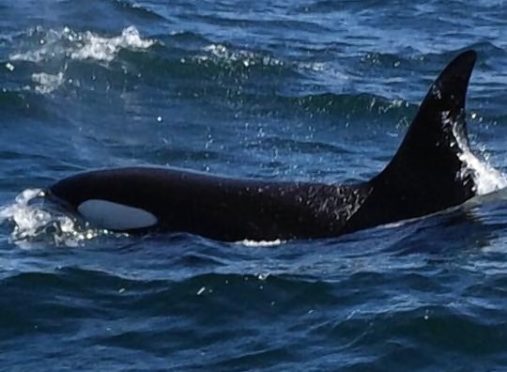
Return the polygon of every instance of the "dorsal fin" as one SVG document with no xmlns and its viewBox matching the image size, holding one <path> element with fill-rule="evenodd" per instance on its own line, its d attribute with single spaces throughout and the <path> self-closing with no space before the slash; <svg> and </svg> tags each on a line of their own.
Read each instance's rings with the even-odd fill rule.
<svg viewBox="0 0 507 372">
<path fill-rule="evenodd" d="M 462 203 L 475 194 L 475 185 L 471 173 L 466 171 L 465 166 L 460 158 L 464 151 L 469 151 L 465 116 L 465 103 L 468 84 L 476 58 L 476 52 L 468 51 L 460 54 L 445 68 L 431 86 L 408 130 L 397 152 L 391 161 L 381 173 L 368 182 L 369 195 L 355 215 L 351 218 L 347 230 L 356 230 L 360 220 L 362 227 L 371 220 L 371 226 L 424 215 Z"/>
<path fill-rule="evenodd" d="M 439 149 L 445 152 L 449 152 L 454 155 L 457 151 L 454 145 L 459 143 L 468 147 L 468 141 L 465 117 L 465 103 L 468 84 L 476 59 L 476 51 L 467 51 L 459 55 L 448 64 L 431 86 L 408 130 L 402 143 L 397 152 L 384 172 L 389 172 L 391 168 L 400 166 L 404 163 L 412 163 L 419 160 L 427 162 L 430 149 Z"/>
</svg>

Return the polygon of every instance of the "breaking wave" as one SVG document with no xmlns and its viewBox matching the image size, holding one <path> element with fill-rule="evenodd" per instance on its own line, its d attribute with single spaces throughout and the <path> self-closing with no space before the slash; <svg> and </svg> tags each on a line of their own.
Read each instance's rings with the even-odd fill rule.
<svg viewBox="0 0 507 372">
<path fill-rule="evenodd" d="M 42 27 L 37 27 L 22 39 L 20 49 L 27 49 L 27 50 L 11 53 L 8 60 L 3 65 L 11 73 L 16 71 L 16 65 L 30 63 L 35 70 L 31 75 L 31 81 L 34 92 L 41 94 L 50 94 L 68 82 L 73 85 L 73 77 L 68 71 L 70 61 L 91 61 L 101 64 L 108 64 L 113 61 L 122 50 L 127 50 L 135 52 L 145 51 L 155 44 L 154 40 L 142 38 L 136 27 L 131 26 L 124 29 L 119 36 L 106 37 L 89 31 L 77 32 L 67 27 L 60 30 L 46 30 Z M 23 86 L 22 90 L 30 89 L 30 86 Z"/>
<path fill-rule="evenodd" d="M 64 83 L 64 72 L 60 72 L 56 74 L 40 73 L 36 73 L 32 74 L 32 80 L 35 84 L 35 91 L 42 94 L 48 94 L 54 91 Z"/>
<path fill-rule="evenodd" d="M 120 50 L 125 49 L 139 51 L 150 48 L 155 42 L 149 39 L 143 39 L 137 29 L 133 26 L 129 26 L 122 31 L 121 36 L 105 37 L 89 31 L 81 32 L 72 31 L 69 27 L 65 27 L 61 30 L 55 30 L 51 29 L 47 31 L 38 26 L 33 32 L 32 38 L 39 40 L 40 47 L 33 50 L 15 53 L 9 56 L 11 61 L 24 61 L 38 63 L 44 61 L 53 60 L 63 58 L 69 58 L 75 60 L 93 60 L 105 62 L 109 62 L 113 60 Z"/>
</svg>

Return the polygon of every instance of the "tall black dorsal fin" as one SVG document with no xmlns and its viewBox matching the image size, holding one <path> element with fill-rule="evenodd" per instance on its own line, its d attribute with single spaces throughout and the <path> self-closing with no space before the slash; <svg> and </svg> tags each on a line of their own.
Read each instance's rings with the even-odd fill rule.
<svg viewBox="0 0 507 372">
<path fill-rule="evenodd" d="M 467 171 L 460 157 L 468 150 L 468 142 L 465 118 L 465 103 L 468 84 L 476 59 L 476 51 L 468 51 L 460 54 L 445 68 L 431 86 L 393 159 L 381 173 L 368 182 L 370 191 L 363 204 L 349 222 L 348 230 L 355 230 L 369 224 L 371 226 L 424 215 L 463 203 L 475 194 L 475 186 L 471 172 Z"/>
<path fill-rule="evenodd" d="M 389 172 L 391 168 L 420 161 L 427 163 L 428 150 L 437 149 L 454 154 L 459 150 L 453 147 L 458 142 L 468 147 L 468 141 L 465 117 L 465 103 L 468 84 L 476 59 L 476 52 L 471 50 L 460 54 L 448 64 L 431 86 L 407 132 L 403 141 L 394 157 L 384 172 Z"/>
</svg>

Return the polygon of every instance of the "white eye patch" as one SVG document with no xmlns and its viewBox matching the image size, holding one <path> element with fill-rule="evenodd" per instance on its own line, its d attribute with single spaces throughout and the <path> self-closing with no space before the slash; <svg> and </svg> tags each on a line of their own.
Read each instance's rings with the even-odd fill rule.
<svg viewBox="0 0 507 372">
<path fill-rule="evenodd" d="M 156 217 L 151 213 L 145 210 L 105 200 L 97 199 L 91 199 L 85 201 L 79 205 L 77 209 L 79 213 L 93 224 L 103 228 L 114 230 L 126 230 L 144 228 L 156 225 L 158 221 Z"/>
</svg>

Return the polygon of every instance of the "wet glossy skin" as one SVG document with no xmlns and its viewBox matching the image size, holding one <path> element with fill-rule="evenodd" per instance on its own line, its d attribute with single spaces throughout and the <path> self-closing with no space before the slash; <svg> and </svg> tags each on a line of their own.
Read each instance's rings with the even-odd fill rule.
<svg viewBox="0 0 507 372">
<path fill-rule="evenodd" d="M 76 210 L 89 200 L 100 200 L 137 209 L 153 215 L 157 220 L 155 227 L 162 230 L 187 232 L 221 240 L 268 240 L 277 239 L 329 237 L 403 219 L 417 217 L 463 203 L 475 194 L 475 186 L 471 172 L 466 172 L 459 155 L 469 150 L 464 115 L 467 86 L 476 58 L 475 52 L 469 51 L 461 54 L 448 65 L 430 88 L 398 151 L 384 170 L 368 182 L 352 185 L 332 185 L 312 183 L 269 182 L 221 177 L 181 170 L 154 168 L 126 168 L 94 171 L 76 175 L 63 180 L 50 187 L 50 194 Z M 107 209 L 92 211 L 96 215 L 107 213 Z"/>
</svg>

